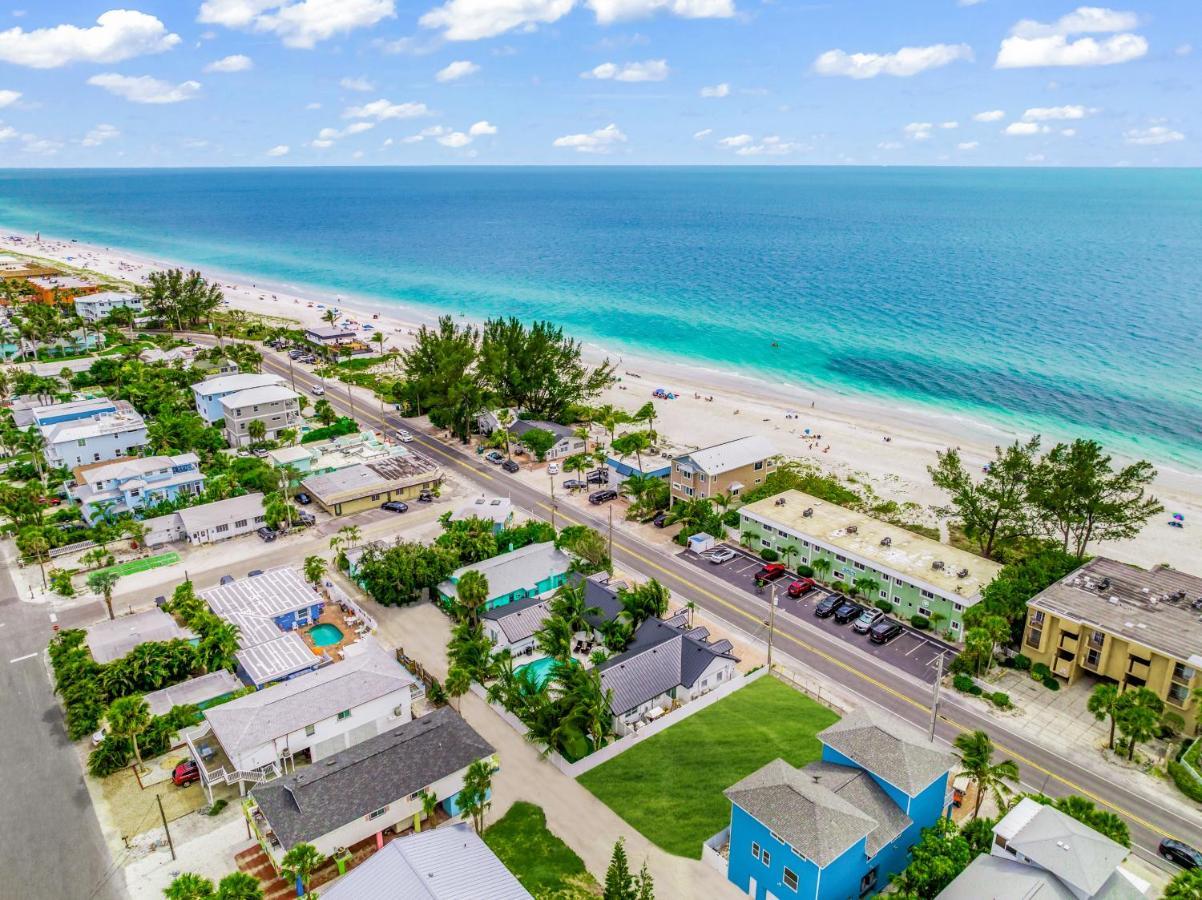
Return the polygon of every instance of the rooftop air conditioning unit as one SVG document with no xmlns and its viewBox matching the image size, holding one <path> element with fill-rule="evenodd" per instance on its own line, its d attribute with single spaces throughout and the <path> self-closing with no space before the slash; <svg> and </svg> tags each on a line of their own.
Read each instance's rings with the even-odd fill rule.
<svg viewBox="0 0 1202 900">
<path fill-rule="evenodd" d="M 806 508 L 803 512 L 802 516 L 808 518 L 813 516 L 813 508 Z"/>
<path fill-rule="evenodd" d="M 850 525 L 846 527 L 846 532 L 850 534 L 854 534 L 858 532 L 858 526 L 854 525 Z"/>
<path fill-rule="evenodd" d="M 887 537 L 882 538 L 880 542 L 881 546 L 887 547 L 891 546 L 892 541 L 891 537 L 885 536 Z"/>
<path fill-rule="evenodd" d="M 957 573 L 957 578 L 966 578 L 969 574 L 969 570 L 965 568 L 961 568 Z"/>
<path fill-rule="evenodd" d="M 945 568 L 945 564 L 942 560 L 937 560 L 932 563 L 932 569 L 941 571 Z"/>
</svg>

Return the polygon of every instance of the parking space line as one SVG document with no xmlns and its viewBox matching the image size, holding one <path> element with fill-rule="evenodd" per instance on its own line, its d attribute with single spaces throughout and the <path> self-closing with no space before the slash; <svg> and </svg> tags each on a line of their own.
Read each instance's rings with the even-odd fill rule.
<svg viewBox="0 0 1202 900">
<path fill-rule="evenodd" d="M 38 652 L 33 652 L 16 658 L 10 659 L 10 664 L 13 664 L 27 660 L 38 656 Z"/>
</svg>

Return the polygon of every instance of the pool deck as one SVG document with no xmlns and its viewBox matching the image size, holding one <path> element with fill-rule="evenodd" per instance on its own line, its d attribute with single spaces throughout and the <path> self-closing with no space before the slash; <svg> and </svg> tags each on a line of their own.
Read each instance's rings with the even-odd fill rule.
<svg viewBox="0 0 1202 900">
<path fill-rule="evenodd" d="M 314 650 L 315 654 L 328 653 L 333 660 L 342 659 L 341 652 L 342 648 L 357 641 L 360 637 L 356 632 L 356 626 L 347 623 L 346 616 L 336 602 L 332 603 L 327 601 L 319 618 L 301 630 L 302 637 L 307 645 Z M 342 637 L 338 642 L 318 647 L 309 633 L 311 629 L 320 624 L 328 624 L 337 627 L 342 633 Z"/>
</svg>

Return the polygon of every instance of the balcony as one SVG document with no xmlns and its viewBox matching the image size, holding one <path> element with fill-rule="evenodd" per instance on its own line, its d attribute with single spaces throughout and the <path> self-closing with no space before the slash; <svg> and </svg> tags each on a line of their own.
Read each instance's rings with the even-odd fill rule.
<svg viewBox="0 0 1202 900">
<path fill-rule="evenodd" d="M 1060 651 L 1069 653 L 1075 657 L 1079 646 L 1079 639 L 1078 635 L 1067 633 L 1062 633 L 1059 646 Z"/>
<path fill-rule="evenodd" d="M 1128 658 L 1127 674 L 1129 679 L 1134 678 L 1146 683 L 1150 673 L 1150 661 L 1144 660 L 1134 657 Z"/>
</svg>

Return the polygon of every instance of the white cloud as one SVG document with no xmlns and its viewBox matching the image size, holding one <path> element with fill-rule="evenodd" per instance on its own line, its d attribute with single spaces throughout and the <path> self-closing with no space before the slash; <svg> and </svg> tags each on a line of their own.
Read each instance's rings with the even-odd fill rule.
<svg viewBox="0 0 1202 900">
<path fill-rule="evenodd" d="M 620 65 L 609 62 L 601 64 L 586 72 L 581 73 L 581 78 L 589 78 L 627 82 L 663 81 L 669 75 L 669 67 L 664 59 L 640 61 Z"/>
<path fill-rule="evenodd" d="M 1075 137 L 1077 133 L 1077 130 L 1073 128 L 1065 128 L 1060 131 L 1060 134 L 1065 137 Z"/>
<path fill-rule="evenodd" d="M 129 76 L 112 73 L 104 73 L 90 77 L 87 83 L 104 89 L 131 102 L 143 104 L 170 104 L 194 98 L 201 88 L 200 83 L 191 80 L 175 84 L 148 76 Z"/>
<path fill-rule="evenodd" d="M 578 152 L 602 154 L 611 153 L 615 145 L 627 142 L 627 136 L 614 124 L 613 123 L 589 133 L 581 133 L 562 136 L 553 140 L 553 147 L 574 149 Z"/>
<path fill-rule="evenodd" d="M 1010 136 L 1030 136 L 1051 131 L 1048 126 L 1039 124 L 1034 122 L 1015 122 L 1010 124 L 1003 130 L 1003 134 Z"/>
<path fill-rule="evenodd" d="M 10 126 L 0 124 L 0 142 L 3 142 L 11 140 L 19 136 L 19 132 Z"/>
<path fill-rule="evenodd" d="M 1019 21 L 1002 42 L 995 63 L 995 68 L 1018 68 L 1052 66 L 1093 66 L 1117 64 L 1140 58 L 1147 53 L 1148 45 L 1145 37 L 1129 32 L 1139 24 L 1137 14 L 1098 7 L 1081 7 L 1050 24 L 1028 19 Z M 1109 34 L 1106 38 L 1074 37 L 1074 35 Z"/>
<path fill-rule="evenodd" d="M 977 122 L 992 122 L 1001 120 L 1005 115 L 1004 110 L 991 110 L 979 112 L 973 115 L 973 120 Z"/>
<path fill-rule="evenodd" d="M 1064 106 L 1026 109 L 1022 118 L 1026 121 L 1072 120 L 1082 119 L 1097 112 L 1097 108 L 1087 108 L 1081 105 L 1066 105 Z"/>
<path fill-rule="evenodd" d="M 39 138 L 35 135 L 31 134 L 24 134 L 21 136 L 23 143 L 22 151 L 38 155 L 53 155 L 64 146 L 61 142 L 48 139 Z"/>
<path fill-rule="evenodd" d="M 332 140 L 316 139 L 309 143 L 313 148 L 324 149 L 333 146 L 334 141 Z"/>
<path fill-rule="evenodd" d="M 339 84 L 343 89 L 360 92 L 369 92 L 375 90 L 375 84 L 370 80 L 365 77 L 344 77 L 340 79 Z"/>
<path fill-rule="evenodd" d="M 290 151 L 290 146 L 281 144 L 271 148 L 265 153 L 269 157 L 278 158 L 287 155 Z"/>
<path fill-rule="evenodd" d="M 727 137 L 719 140 L 718 144 L 725 147 L 731 148 L 735 148 L 752 144 L 755 139 L 750 135 L 746 133 Z"/>
<path fill-rule="evenodd" d="M 17 27 L 0 32 L 0 61 L 35 68 L 54 68 L 77 62 L 112 63 L 127 60 L 138 56 L 165 52 L 181 42 L 179 35 L 168 33 L 163 23 L 154 16 L 131 10 L 116 9 L 107 11 L 98 17 L 95 26 L 83 28 L 67 24 L 27 31 Z"/>
<path fill-rule="evenodd" d="M 969 7 L 981 4 L 985 0 L 957 0 L 957 5 L 961 7 Z"/>
<path fill-rule="evenodd" d="M 957 143 L 957 149 L 963 151 L 968 151 L 977 149 L 980 145 L 978 141 L 969 141 L 965 142 Z"/>
<path fill-rule="evenodd" d="M 959 60 L 971 61 L 974 57 L 971 48 L 966 44 L 937 44 L 925 47 L 904 47 L 893 53 L 847 53 L 840 49 L 825 51 L 815 61 L 813 67 L 817 73 L 826 76 L 843 76 L 858 79 L 872 78 L 882 74 L 900 77 L 909 77 L 926 70 L 941 67 Z"/>
<path fill-rule="evenodd" d="M 932 123 L 926 122 L 912 122 L 903 127 L 903 131 L 911 140 L 922 141 L 929 139 L 931 136 Z"/>
<path fill-rule="evenodd" d="M 428 11 L 418 21 L 423 27 L 443 30 L 445 38 L 454 41 L 465 41 L 493 37 L 515 29 L 532 30 L 540 25 L 554 23 L 572 11 L 578 0 L 447 0 L 442 5 Z M 728 18 L 735 14 L 734 0 L 584 0 L 584 4 L 592 10 L 598 23 L 604 24 L 641 18 L 664 12 L 684 18 Z"/>
<path fill-rule="evenodd" d="M 1188 43 L 1183 43 L 1174 49 L 1174 54 L 1180 57 L 1185 57 L 1190 55 L 1193 51 L 1193 46 Z"/>
<path fill-rule="evenodd" d="M 1161 145 L 1185 140 L 1185 136 L 1182 132 L 1163 126 L 1154 126 L 1144 129 L 1132 129 L 1124 132 L 1123 136 L 1126 143 L 1136 145 Z"/>
<path fill-rule="evenodd" d="M 704 98 L 723 98 L 729 96 L 731 91 L 729 83 L 721 83 L 716 85 L 702 87 L 699 92 L 699 95 Z"/>
<path fill-rule="evenodd" d="M 473 74 L 479 71 L 481 67 L 476 63 L 466 60 L 460 60 L 452 62 L 437 72 L 435 77 L 438 82 L 450 82 Z"/>
<path fill-rule="evenodd" d="M 487 121 L 483 120 L 475 123 L 468 129 L 468 134 L 473 137 L 488 135 L 494 135 L 498 132 L 498 128 Z"/>
<path fill-rule="evenodd" d="M 809 148 L 800 143 L 787 141 L 776 135 L 766 136 L 756 143 L 740 147 L 735 151 L 737 155 L 746 156 L 775 156 L 786 155 Z"/>
<path fill-rule="evenodd" d="M 318 42 L 358 29 L 372 26 L 384 19 L 395 17 L 395 0 L 203 0 L 197 20 L 202 23 L 274 34 L 288 47 L 311 48 Z"/>
<path fill-rule="evenodd" d="M 877 147 L 881 150 L 898 150 L 903 148 L 903 144 L 896 141 L 885 141 L 878 143 Z"/>
<path fill-rule="evenodd" d="M 471 142 L 472 138 L 463 132 L 454 131 L 437 139 L 438 143 L 451 148 L 456 149 L 462 148 Z"/>
<path fill-rule="evenodd" d="M 734 15 L 735 11 L 733 0 L 586 0 L 588 6 L 594 11 L 598 23 L 603 24 L 648 17 L 658 12 L 665 11 L 683 18 L 728 18 Z"/>
<path fill-rule="evenodd" d="M 10 90 L 0 90 L 0 109 L 11 105 L 15 102 L 22 96 L 21 92 Z"/>
<path fill-rule="evenodd" d="M 208 73 L 232 73 L 244 71 L 253 68 L 253 62 L 250 57 L 240 54 L 234 54 L 215 61 L 205 67 L 204 71 Z"/>
<path fill-rule="evenodd" d="M 1031 163 L 1040 163 L 1044 162 L 1046 158 L 1044 154 L 1032 153 L 1034 154 L 1029 154 L 1025 157 L 1025 161 Z"/>
<path fill-rule="evenodd" d="M 382 98 L 363 105 L 348 107 L 343 113 L 343 118 L 371 118 L 381 121 L 392 119 L 403 119 L 421 117 L 430 115 L 430 111 L 424 103 L 418 102 L 408 102 L 396 104 Z"/>
<path fill-rule="evenodd" d="M 311 102 L 305 105 L 305 110 L 318 110 L 322 108 L 322 104 L 319 102 Z"/>
<path fill-rule="evenodd" d="M 402 138 L 402 143 L 418 143 L 429 137 L 437 137 L 449 133 L 450 129 L 440 125 L 436 125 L 425 128 L 417 134 Z"/>
<path fill-rule="evenodd" d="M 946 130 L 957 129 L 959 126 L 959 121 L 945 121 L 940 124 L 940 128 Z"/>
<path fill-rule="evenodd" d="M 119 137 L 121 133 L 117 128 L 110 124 L 100 124 L 89 130 L 81 142 L 82 146 L 89 147 L 98 146 L 107 141 Z"/>
<path fill-rule="evenodd" d="M 698 131 L 693 134 L 693 138 L 696 140 L 703 140 L 713 133 L 713 128 L 707 128 Z"/>
</svg>

